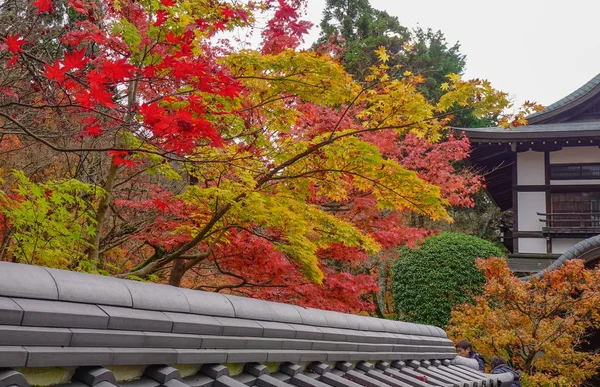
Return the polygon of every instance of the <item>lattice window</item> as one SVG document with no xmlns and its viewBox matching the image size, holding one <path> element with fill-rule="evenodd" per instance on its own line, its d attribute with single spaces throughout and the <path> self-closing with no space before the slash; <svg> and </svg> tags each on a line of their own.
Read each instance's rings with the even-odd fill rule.
<svg viewBox="0 0 600 387">
<path fill-rule="evenodd" d="M 565 164 L 561 165 L 550 165 L 550 180 L 564 180 L 587 179 L 600 179 L 600 164 Z"/>
<path fill-rule="evenodd" d="M 600 227 L 600 192 L 551 192 L 551 214 L 560 214 L 564 213 L 566 215 L 552 215 L 550 227 L 583 228 L 595 228 Z"/>
</svg>

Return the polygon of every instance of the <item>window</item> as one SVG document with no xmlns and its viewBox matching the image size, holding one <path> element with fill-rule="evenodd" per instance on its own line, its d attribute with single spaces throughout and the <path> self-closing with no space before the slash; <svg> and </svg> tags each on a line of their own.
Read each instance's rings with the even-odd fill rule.
<svg viewBox="0 0 600 387">
<path fill-rule="evenodd" d="M 558 214 L 564 213 L 566 215 L 554 215 L 550 218 L 549 227 L 580 228 L 596 228 L 600 227 L 600 192 L 551 192 L 551 214 Z"/>
<path fill-rule="evenodd" d="M 550 165 L 550 179 L 553 180 L 588 179 L 600 179 L 600 164 L 566 164 L 561 165 Z"/>
</svg>

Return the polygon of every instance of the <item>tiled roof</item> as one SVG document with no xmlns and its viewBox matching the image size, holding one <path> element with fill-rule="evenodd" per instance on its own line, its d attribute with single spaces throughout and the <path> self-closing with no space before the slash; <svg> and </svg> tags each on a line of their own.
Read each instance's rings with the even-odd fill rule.
<svg viewBox="0 0 600 387">
<path fill-rule="evenodd" d="M 600 121 L 591 121 L 589 122 L 581 122 L 550 124 L 524 125 L 508 129 L 497 127 L 471 128 L 452 128 L 456 131 L 464 131 L 467 136 L 473 141 L 496 141 L 505 142 L 523 140 L 548 139 L 578 139 L 582 138 L 595 139 L 600 139 Z"/>
<path fill-rule="evenodd" d="M 510 375 L 487 375 L 469 368 L 474 361 L 456 357 L 453 344 L 442 329 L 436 327 L 326 311 L 239 297 L 38 267 L 0 262 L 0 386 L 61 385 L 72 387 L 111 387 L 116 385 L 136 387 L 241 387 L 248 386 L 271 387 L 355 387 L 362 386 L 375 387 L 484 386 L 498 385 L 498 380 L 510 380 Z"/>
<path fill-rule="evenodd" d="M 543 110 L 532 114 L 527 117 L 528 120 L 544 115 L 571 104 L 583 98 L 595 89 L 600 83 L 600 73 L 593 78 L 585 84 L 570 94 L 556 102 L 550 105 Z"/>
</svg>

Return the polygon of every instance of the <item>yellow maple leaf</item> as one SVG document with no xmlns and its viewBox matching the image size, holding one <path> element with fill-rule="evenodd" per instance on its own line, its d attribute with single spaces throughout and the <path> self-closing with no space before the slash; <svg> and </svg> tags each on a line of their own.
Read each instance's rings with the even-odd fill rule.
<svg viewBox="0 0 600 387">
<path fill-rule="evenodd" d="M 381 62 L 386 63 L 389 59 L 389 57 L 384 46 L 380 46 L 375 52 Z"/>
</svg>

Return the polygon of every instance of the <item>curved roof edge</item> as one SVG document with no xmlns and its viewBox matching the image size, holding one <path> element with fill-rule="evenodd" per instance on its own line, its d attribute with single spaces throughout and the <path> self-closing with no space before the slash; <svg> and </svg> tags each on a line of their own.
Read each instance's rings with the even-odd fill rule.
<svg viewBox="0 0 600 387">
<path fill-rule="evenodd" d="M 440 328 L 300 307 L 289 305 L 99 276 L 4 262 L 0 262 L 0 386 L 19 387 L 41 386 L 70 387 L 356 387 L 364 386 L 393 387 L 409 385 L 414 387 L 439 386 L 488 386 L 509 387 L 513 377 L 511 373 L 489 375 L 479 372 L 477 362 L 457 357 L 454 345 Z"/>
<path fill-rule="evenodd" d="M 526 117 L 530 125 L 541 123 L 548 123 L 553 118 L 566 111 L 576 107 L 592 98 L 600 93 L 600 73 L 582 86 L 565 97 L 548 106 L 543 110 L 532 114 Z"/>
<path fill-rule="evenodd" d="M 14 297 L 18 298 L 67 302 L 129 308 L 158 312 L 172 312 L 217 317 L 236 318 L 283 323 L 288 323 L 371 332 L 417 335 L 441 338 L 447 338 L 446 333 L 438 327 L 316 309 L 255 299 L 174 287 L 167 285 L 140 282 L 110 277 L 0 261 L 0 297 Z"/>
<path fill-rule="evenodd" d="M 573 139 L 600 139 L 600 121 L 593 121 L 591 122 L 557 123 L 549 124 L 524 125 L 508 129 L 497 127 L 471 128 L 463 128 L 453 127 L 452 129 L 458 132 L 464 132 L 471 141 L 478 142 L 504 142 L 530 140 L 557 139 L 558 140 L 562 139 L 566 140 Z"/>
<path fill-rule="evenodd" d="M 551 264 L 547 268 L 532 275 L 520 278 L 524 281 L 541 276 L 550 271 L 554 270 L 563 265 L 566 261 L 574 259 L 583 259 L 586 264 L 600 258 L 600 234 L 586 239 L 570 247 Z"/>
</svg>

